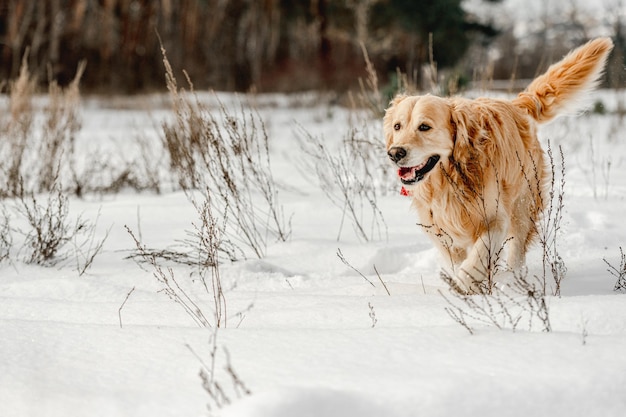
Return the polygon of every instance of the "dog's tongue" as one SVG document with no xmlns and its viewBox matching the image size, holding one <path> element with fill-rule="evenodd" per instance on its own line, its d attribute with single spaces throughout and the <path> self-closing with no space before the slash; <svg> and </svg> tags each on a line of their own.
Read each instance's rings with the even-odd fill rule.
<svg viewBox="0 0 626 417">
<path fill-rule="evenodd" d="M 398 174 L 402 179 L 409 180 L 413 179 L 415 176 L 415 172 L 417 168 L 418 167 L 400 167 L 398 171 Z"/>
</svg>

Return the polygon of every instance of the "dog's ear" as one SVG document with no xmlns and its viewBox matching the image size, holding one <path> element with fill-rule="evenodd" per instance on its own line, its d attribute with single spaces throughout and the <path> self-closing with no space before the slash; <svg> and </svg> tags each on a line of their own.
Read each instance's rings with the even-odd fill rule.
<svg viewBox="0 0 626 417">
<path fill-rule="evenodd" d="M 395 98 L 391 100 L 388 108 L 386 109 L 384 118 L 383 119 L 383 129 L 387 145 L 388 147 L 392 139 L 393 131 L 393 127 L 392 129 L 394 111 L 396 106 L 402 101 L 409 96 L 402 94 L 398 94 Z"/>
<path fill-rule="evenodd" d="M 402 101 L 408 97 L 408 96 L 403 94 L 399 94 L 394 98 L 390 101 L 389 106 L 385 111 L 385 115 L 383 120 L 384 124 L 385 125 L 389 124 L 389 128 L 392 122 L 393 114 L 395 107 Z"/>
<path fill-rule="evenodd" d="M 396 105 L 408 97 L 406 94 L 397 94 L 390 102 L 390 108 Z"/>
<path fill-rule="evenodd" d="M 454 144 L 452 156 L 457 161 L 464 160 L 474 147 L 474 141 L 477 130 L 477 123 L 474 112 L 470 109 L 471 104 L 462 102 L 457 102 L 451 104 L 451 114 L 450 121 L 453 133 L 453 140 Z"/>
</svg>

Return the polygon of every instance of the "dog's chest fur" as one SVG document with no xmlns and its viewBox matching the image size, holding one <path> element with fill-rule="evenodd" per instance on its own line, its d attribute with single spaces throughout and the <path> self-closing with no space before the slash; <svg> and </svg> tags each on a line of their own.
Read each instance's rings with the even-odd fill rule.
<svg viewBox="0 0 626 417">
<path fill-rule="evenodd" d="M 428 178 L 418 189 L 414 190 L 413 203 L 418 212 L 419 220 L 423 226 L 432 227 L 434 234 L 440 234 L 452 240 L 453 246 L 465 246 L 473 243 L 485 229 L 485 221 L 473 221 L 473 219 L 485 217 L 485 212 L 480 213 L 480 201 L 476 200 L 475 193 L 467 189 L 461 184 L 442 184 L 451 180 L 444 177 L 440 172 Z"/>
</svg>

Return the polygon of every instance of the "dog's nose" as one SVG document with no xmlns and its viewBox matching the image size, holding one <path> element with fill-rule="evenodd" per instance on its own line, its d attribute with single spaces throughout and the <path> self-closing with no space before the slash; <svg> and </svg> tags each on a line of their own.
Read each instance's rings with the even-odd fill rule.
<svg viewBox="0 0 626 417">
<path fill-rule="evenodd" d="M 405 149 L 401 147 L 393 147 L 388 151 L 388 155 L 391 160 L 396 163 L 403 159 L 405 157 L 406 157 L 407 153 L 406 149 Z"/>
</svg>

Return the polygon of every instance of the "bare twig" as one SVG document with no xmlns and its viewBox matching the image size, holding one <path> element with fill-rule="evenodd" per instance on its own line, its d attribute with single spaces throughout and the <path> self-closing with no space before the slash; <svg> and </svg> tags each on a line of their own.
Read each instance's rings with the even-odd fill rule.
<svg viewBox="0 0 626 417">
<path fill-rule="evenodd" d="M 620 246 L 620 263 L 618 268 L 609 263 L 606 258 L 603 258 L 604 262 L 608 265 L 607 271 L 617 279 L 615 283 L 613 291 L 620 292 L 626 292 L 626 255 Z"/>
<path fill-rule="evenodd" d="M 144 246 L 140 243 L 128 226 L 124 226 L 131 237 L 137 249 L 138 254 L 153 267 L 153 275 L 156 279 L 164 287 L 158 291 L 166 294 L 169 298 L 181 306 L 186 313 L 191 317 L 198 326 L 203 327 L 212 327 L 210 322 L 204 314 L 198 305 L 179 284 L 171 268 L 164 268 L 157 262 L 157 258 L 152 254 L 146 251 Z"/>
<path fill-rule="evenodd" d="M 310 157 L 305 163 L 309 164 L 310 171 L 315 172 L 319 181 L 319 186 L 329 200 L 337 207 L 342 210 L 342 217 L 337 240 L 340 240 L 345 216 L 350 218 L 357 237 L 365 241 L 369 241 L 378 238 L 387 239 L 387 226 L 377 201 L 379 195 L 383 192 L 382 187 L 377 188 L 375 184 L 385 184 L 377 177 L 380 175 L 387 178 L 388 165 L 385 161 L 373 156 L 383 154 L 382 146 L 361 138 L 365 133 L 354 128 L 350 129 L 347 137 L 342 143 L 340 149 L 331 149 L 321 138 L 313 136 L 301 127 L 300 132 L 303 136 L 299 142 L 304 153 Z"/>
<path fill-rule="evenodd" d="M 285 242 L 291 234 L 291 227 L 278 200 L 278 188 L 271 172 L 269 140 L 265 125 L 258 113 L 240 103 L 239 110 L 234 113 L 218 100 L 219 105 L 216 111 L 209 109 L 195 94 L 190 78 L 186 75 L 193 100 L 189 99 L 178 87 L 171 67 L 163 49 L 163 59 L 166 70 L 166 80 L 175 116 L 173 124 L 163 124 L 162 142 L 169 156 L 171 170 L 177 175 L 179 184 L 186 192 L 211 190 L 212 196 L 204 196 L 211 204 L 216 213 L 223 213 L 233 225 L 228 230 L 230 240 L 239 241 L 260 258 L 265 255 L 268 235 Z M 262 195 L 262 202 L 251 197 L 258 192 Z"/>
<path fill-rule="evenodd" d="M 385 290 L 389 296 L 391 295 L 389 290 L 386 285 L 379 273 L 375 265 L 373 265 L 373 268 L 379 280 L 383 286 Z"/>
<path fill-rule="evenodd" d="M 187 347 L 200 363 L 201 367 L 199 372 L 199 376 L 202 382 L 202 387 L 209 396 L 210 401 L 207 405 L 210 411 L 214 408 L 220 409 L 227 405 L 231 404 L 231 399 L 227 392 L 227 390 L 219 380 L 216 368 L 218 361 L 217 328 L 211 336 L 210 345 L 210 361 L 207 363 L 187 343 Z M 233 387 L 234 394 L 239 398 L 253 394 L 246 385 L 235 370 L 232 364 L 230 354 L 227 348 L 223 346 L 223 351 L 225 358 L 224 370 L 229 377 Z"/>
<path fill-rule="evenodd" d="M 513 283 L 502 287 L 494 286 L 491 294 L 483 293 L 472 295 L 462 293 L 455 291 L 449 292 L 454 299 L 449 299 L 440 290 L 440 294 L 449 305 L 445 309 L 452 319 L 468 330 L 469 334 L 474 334 L 473 323 L 493 326 L 499 329 L 510 329 L 515 331 L 524 317 L 528 318 L 528 331 L 532 330 L 534 322 L 539 321 L 543 332 L 550 332 L 551 328 L 549 311 L 547 302 L 538 279 L 528 279 L 526 270 L 516 275 Z M 444 272 L 441 277 L 446 281 L 453 281 L 453 278 Z M 454 282 L 449 282 L 452 287 Z"/>
<path fill-rule="evenodd" d="M 0 264 L 4 261 L 9 259 L 12 246 L 13 242 L 12 237 L 10 223 L 10 217 L 5 208 L 2 204 L 0 214 L 1 218 L 0 219 Z"/>
<path fill-rule="evenodd" d="M 122 317 L 121 312 L 123 308 L 128 300 L 131 294 L 134 292 L 135 288 L 134 286 L 127 294 L 124 300 L 120 306 L 118 310 L 119 324 L 121 329 L 123 327 L 122 324 Z"/>
<path fill-rule="evenodd" d="M 363 274 L 346 260 L 343 254 L 340 249 L 338 249 L 336 254 L 339 259 L 347 266 L 349 267 L 357 273 L 366 281 L 373 287 L 375 288 L 375 284 L 371 281 Z"/>
<path fill-rule="evenodd" d="M 86 234 L 85 240 L 79 243 L 76 234 L 74 237 L 74 251 L 76 259 L 76 267 L 80 277 L 92 266 L 92 265 L 97 255 L 100 254 L 112 228 L 112 225 L 108 228 L 103 238 L 97 241 L 95 239 L 95 235 L 97 223 L 100 216 L 100 209 L 95 221 L 91 224 L 87 224 L 84 229 Z"/>
<path fill-rule="evenodd" d="M 372 323 L 371 326 L 373 328 L 375 327 L 377 323 L 376 314 L 373 305 L 370 303 L 372 302 L 368 302 L 369 313 L 369 317 L 370 317 Z"/>
</svg>

